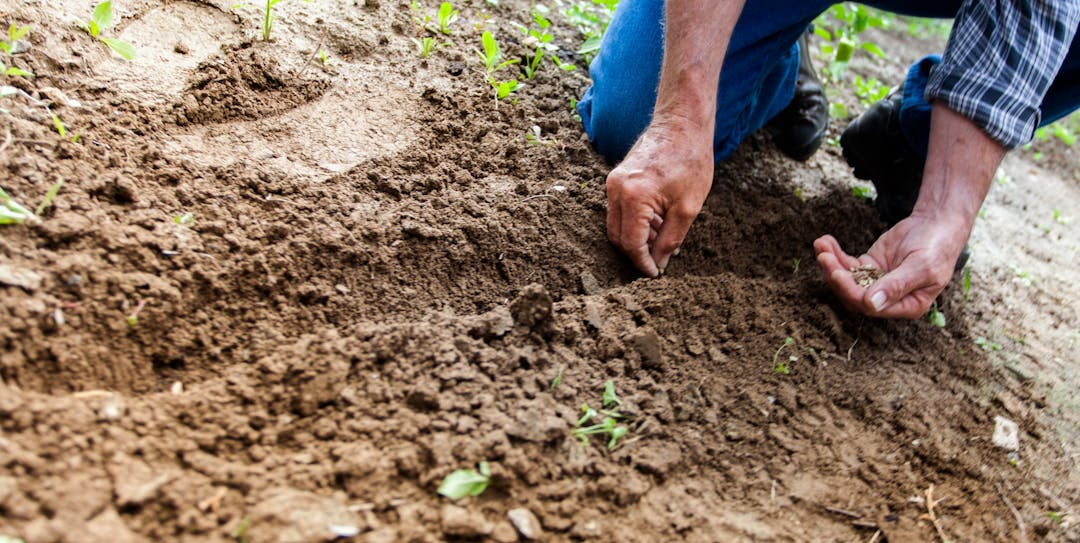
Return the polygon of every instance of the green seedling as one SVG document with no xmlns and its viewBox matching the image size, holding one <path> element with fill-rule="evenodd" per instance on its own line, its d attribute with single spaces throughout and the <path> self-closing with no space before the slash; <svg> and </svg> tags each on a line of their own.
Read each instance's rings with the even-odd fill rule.
<svg viewBox="0 0 1080 543">
<path fill-rule="evenodd" d="M 604 408 L 616 408 L 622 405 L 621 399 L 617 396 L 615 388 L 614 381 L 609 380 L 604 383 L 604 390 L 602 398 L 602 404 Z"/>
<path fill-rule="evenodd" d="M 43 214 L 44 210 L 50 205 L 57 195 L 64 184 L 63 180 L 59 180 L 48 189 L 42 201 L 35 210 L 35 214 L 39 216 Z"/>
<path fill-rule="evenodd" d="M 978 346 L 984 350 L 988 352 L 993 351 L 998 351 L 1002 350 L 1002 346 L 1000 343 L 989 340 L 983 336 L 977 336 L 974 340 L 974 344 Z"/>
<path fill-rule="evenodd" d="M 412 40 L 417 46 L 421 58 L 428 58 L 435 49 L 443 45 L 437 42 L 435 38 L 425 36 L 420 38 L 412 38 Z"/>
<path fill-rule="evenodd" d="M 321 64 L 325 66 L 329 64 L 329 53 L 324 49 L 319 49 L 318 54 Z"/>
<path fill-rule="evenodd" d="M 872 27 L 884 28 L 889 26 L 889 19 L 879 12 L 869 9 L 861 5 L 848 2 L 832 6 L 830 10 L 816 19 L 814 23 L 814 33 L 824 41 L 820 48 L 822 55 L 830 59 L 828 70 L 825 73 L 827 80 L 838 81 L 844 78 L 848 64 L 857 50 L 862 50 L 883 58 L 887 57 L 879 46 L 871 42 L 863 42 L 858 35 Z"/>
<path fill-rule="evenodd" d="M 561 383 L 563 378 L 564 368 L 560 368 L 557 374 L 551 382 L 550 386 L 550 390 L 554 391 Z"/>
<path fill-rule="evenodd" d="M 583 36 L 584 40 L 577 52 L 587 64 L 598 52 L 604 35 L 618 1 L 614 0 L 594 0 L 588 1 L 580 0 L 573 3 L 564 13 L 572 25 L 576 27 Z"/>
<path fill-rule="evenodd" d="M 1062 225 L 1067 225 L 1071 222 L 1071 218 L 1065 217 L 1061 215 L 1060 211 L 1056 207 L 1052 211 L 1053 220 L 1058 223 Z"/>
<path fill-rule="evenodd" d="M 797 357 L 793 355 L 786 361 L 780 361 L 779 358 L 781 352 L 786 348 L 794 344 L 794 339 L 788 336 L 774 354 L 773 363 L 774 373 L 789 375 L 790 371 L 789 362 L 793 362 L 797 361 Z"/>
<path fill-rule="evenodd" d="M 478 470 L 468 469 L 461 469 L 453 471 L 441 483 L 437 491 L 441 495 L 456 501 L 466 496 L 478 496 L 485 491 L 490 481 L 490 465 L 486 462 L 479 462 Z"/>
<path fill-rule="evenodd" d="M 927 314 L 927 318 L 931 325 L 940 328 L 944 328 L 946 324 L 946 319 L 943 313 L 939 309 L 935 301 Z"/>
<path fill-rule="evenodd" d="M 249 538 L 247 534 L 251 524 L 251 518 L 244 517 L 238 524 L 229 534 L 228 536 L 239 543 L 249 543 Z"/>
<path fill-rule="evenodd" d="M 854 185 L 852 188 L 852 192 L 855 197 L 865 200 L 869 201 L 874 199 L 874 194 L 868 186 L 860 185 Z"/>
<path fill-rule="evenodd" d="M 439 30 L 442 34 L 449 35 L 451 34 L 450 25 L 458 19 L 459 11 L 452 8 L 450 2 L 442 2 L 439 9 L 438 14 Z"/>
<path fill-rule="evenodd" d="M 873 104 L 885 98 L 888 95 L 890 88 L 874 78 L 864 79 L 858 75 L 854 77 L 856 94 L 859 98 L 860 104 L 863 108 L 868 108 Z"/>
<path fill-rule="evenodd" d="M 81 130 L 76 132 L 69 137 L 69 131 L 60 118 L 56 114 L 51 114 L 53 125 L 62 139 L 69 139 L 73 143 L 78 143 L 81 134 Z"/>
<path fill-rule="evenodd" d="M 0 225 L 29 223 L 34 224 L 41 222 L 39 217 L 54 199 L 63 185 L 63 181 L 60 180 L 48 189 L 41 203 L 37 206 L 36 213 L 14 201 L 3 189 L 0 189 Z"/>
<path fill-rule="evenodd" d="M 7 39 L 0 41 L 0 49 L 6 56 L 10 56 L 14 55 L 17 49 L 17 42 L 28 34 L 30 30 L 31 26 L 25 26 L 21 27 L 13 21 L 10 24 L 8 31 Z"/>
<path fill-rule="evenodd" d="M 194 222 L 194 216 L 192 212 L 186 212 L 173 218 L 173 223 L 180 225 L 186 225 L 190 224 Z"/>
<path fill-rule="evenodd" d="M 799 270 L 801 261 L 799 258 L 794 258 L 792 259 L 793 271 L 793 275 L 797 274 Z"/>
<path fill-rule="evenodd" d="M 1064 516 L 1062 513 L 1052 510 L 1048 510 L 1046 513 L 1047 517 L 1052 521 L 1058 524 L 1062 524 L 1064 520 Z"/>
<path fill-rule="evenodd" d="M 1015 275 L 1018 279 L 1024 286 L 1029 287 L 1036 281 L 1027 271 L 1023 270 L 1014 264 L 1010 264 L 1010 268 Z"/>
<path fill-rule="evenodd" d="M 503 56 L 502 51 L 490 31 L 485 31 L 482 35 L 482 39 L 483 51 L 476 51 L 489 76 L 498 70 L 510 65 L 517 64 L 519 59 L 502 60 Z"/>
<path fill-rule="evenodd" d="M 140 300 L 132 312 L 126 317 L 126 321 L 129 327 L 134 327 L 138 325 L 138 316 L 145 306 L 146 306 L 147 300 L 143 299 L 145 300 Z"/>
<path fill-rule="evenodd" d="M 15 224 L 21 224 L 27 222 L 33 223 L 38 221 L 37 216 L 28 209 L 16 202 L 2 189 L 0 189 L 0 220 L 0 225 Z"/>
<path fill-rule="evenodd" d="M 496 102 L 507 97 L 524 86 L 515 79 L 511 79 L 507 81 L 499 81 L 492 78 L 489 81 L 495 91 L 495 98 Z"/>
<path fill-rule="evenodd" d="M 9 27 L 7 39 L 0 41 L 0 50 L 6 56 L 10 57 L 16 52 L 17 42 L 29 32 L 30 26 L 21 27 L 12 21 Z M 4 62 L 0 62 L 0 73 L 8 77 L 31 77 L 34 73 L 12 66 L 7 66 Z"/>
<path fill-rule="evenodd" d="M 574 437 L 578 438 L 584 446 L 588 446 L 588 437 L 592 435 L 605 434 L 609 435 L 607 446 L 609 450 L 613 450 L 617 445 L 619 440 L 628 433 L 628 429 L 624 426 L 620 426 L 615 418 L 609 417 L 605 417 L 601 423 L 596 424 L 589 426 L 575 428 L 573 432 Z"/>
<path fill-rule="evenodd" d="M 971 279 L 971 268 L 965 268 L 963 275 L 963 291 L 965 300 L 970 300 L 971 286 L 972 286 Z"/>
<path fill-rule="evenodd" d="M 543 49 L 538 47 L 532 57 L 526 57 L 527 62 L 522 65 L 522 70 L 527 80 L 532 80 L 538 73 L 545 53 Z"/>
<path fill-rule="evenodd" d="M 99 40 L 124 59 L 130 61 L 136 57 L 136 49 L 130 44 L 118 39 L 102 36 L 101 33 L 114 25 L 114 16 L 110 0 L 106 0 L 95 7 L 89 22 L 82 22 L 78 23 L 90 36 Z"/>
</svg>

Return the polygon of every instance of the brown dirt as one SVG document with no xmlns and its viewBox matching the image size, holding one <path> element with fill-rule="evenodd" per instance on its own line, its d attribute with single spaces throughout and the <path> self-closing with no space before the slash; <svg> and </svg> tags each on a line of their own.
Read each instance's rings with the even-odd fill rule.
<svg viewBox="0 0 1080 543">
<path fill-rule="evenodd" d="M 1076 233 L 1054 225 L 1036 237 L 1050 193 L 1068 216 L 1080 217 L 1076 183 L 1014 156 L 1005 166 L 1022 189 L 996 190 L 986 207 L 1000 229 L 976 227 L 972 293 L 954 285 L 941 298 L 949 326 L 871 320 L 845 313 L 825 287 L 813 262 L 812 239 L 831 232 L 849 247 L 866 249 L 881 229 L 870 207 L 850 194 L 850 176 L 833 146 L 806 164 L 790 163 L 757 135 L 719 169 L 713 191 L 681 254 L 662 279 L 640 280 L 604 240 L 604 165 L 592 152 L 568 106 L 587 84 L 583 73 L 545 71 L 511 102 L 495 104 L 471 50 L 484 9 L 500 39 L 518 35 L 508 21 L 528 22 L 525 2 L 466 3 L 451 44 L 422 61 L 409 38 L 417 33 L 407 1 L 283 1 L 273 42 L 257 40 L 257 10 L 228 11 L 230 2 L 124 1 L 119 34 L 140 48 L 140 60 L 124 64 L 65 21 L 90 14 L 90 1 L 70 0 L 57 7 L 0 6 L 0 22 L 32 23 L 32 50 L 15 61 L 38 76 L 14 83 L 33 96 L 4 99 L 3 189 L 31 205 L 59 178 L 67 183 L 40 225 L 3 227 L 2 263 L 44 276 L 38 289 L 0 286 L 0 533 L 37 541 L 226 541 L 243 524 L 251 541 L 323 541 L 356 530 L 355 541 L 517 540 L 506 512 L 527 507 L 550 541 L 871 540 L 934 541 L 924 496 L 933 484 L 941 528 L 955 541 L 1013 541 L 1025 537 L 1077 542 L 1078 465 Z M 605 380 L 615 381 L 631 431 L 611 452 L 597 438 L 585 448 L 569 434 L 584 403 L 598 405 Z M 448 472 L 490 461 L 493 481 L 485 494 L 451 505 L 434 491 Z M 1020 423 L 1022 448 L 1013 459 L 990 440 L 998 414 Z M 44 105 L 82 133 L 78 144 L 57 139 Z M 301 68 L 326 28 L 331 65 Z M 788 376 L 774 371 L 773 357 L 788 336 L 792 341 Z M 895 78 L 904 64 L 895 59 L 872 67 Z M 523 135 L 535 125 L 549 144 L 529 145 Z M 564 28 L 557 42 L 572 51 L 580 38 Z M 891 47 L 910 60 L 921 44 Z M 1018 288 L 1021 268 L 1039 281 Z M 125 318 L 145 302 L 134 327 Z"/>
</svg>

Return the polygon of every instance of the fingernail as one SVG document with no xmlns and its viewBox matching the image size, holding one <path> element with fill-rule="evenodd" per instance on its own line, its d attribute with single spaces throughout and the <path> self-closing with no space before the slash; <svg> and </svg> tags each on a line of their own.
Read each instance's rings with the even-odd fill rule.
<svg viewBox="0 0 1080 543">
<path fill-rule="evenodd" d="M 879 291 L 872 295 L 871 300 L 872 305 L 874 306 L 875 310 L 879 311 L 883 309 L 885 305 L 887 300 L 887 294 L 883 291 Z"/>
<path fill-rule="evenodd" d="M 680 248 L 675 248 L 672 254 L 672 256 L 678 256 L 680 253 Z"/>
</svg>

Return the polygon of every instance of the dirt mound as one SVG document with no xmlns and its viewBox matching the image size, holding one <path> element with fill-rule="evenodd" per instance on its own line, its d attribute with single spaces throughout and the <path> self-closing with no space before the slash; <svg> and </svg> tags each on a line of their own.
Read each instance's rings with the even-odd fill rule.
<svg viewBox="0 0 1080 543">
<path fill-rule="evenodd" d="M 59 178 L 66 184 L 39 224 L 3 228 L 0 264 L 41 277 L 40 286 L 0 286 L 0 532 L 32 541 L 323 541 L 338 537 L 361 541 L 515 540 L 538 529 L 548 541 L 932 540 L 937 532 L 925 516 L 931 486 L 941 527 L 956 540 L 1013 540 L 1022 531 L 1054 542 L 1076 539 L 1071 506 L 1080 499 L 1073 435 L 1046 412 L 1066 406 L 1022 364 L 971 343 L 988 315 L 1020 321 L 1004 301 L 1016 293 L 988 286 L 997 269 L 978 268 L 973 293 L 956 284 L 940 300 L 950 325 L 869 320 L 843 312 L 818 277 L 811 242 L 829 232 L 854 251 L 868 247 L 882 228 L 869 204 L 853 195 L 839 153 L 830 146 L 806 165 L 792 164 L 757 135 L 718 169 L 712 192 L 682 251 L 663 278 L 642 281 L 604 239 L 606 165 L 592 153 L 569 104 L 588 85 L 583 73 L 546 69 L 513 98 L 497 102 L 470 48 L 484 28 L 494 30 L 510 56 L 525 53 L 510 22 L 530 23 L 521 2 L 463 4 L 462 23 L 430 59 L 419 59 L 413 42 L 422 13 L 402 2 L 282 2 L 276 42 L 253 41 L 239 29 L 258 26 L 242 9 L 235 20 L 208 4 L 142 2 L 124 36 L 169 61 L 170 76 L 187 83 L 183 94 L 146 102 L 153 62 L 120 66 L 73 31 L 26 7 L 10 15 L 34 26 L 31 53 L 15 60 L 41 75 L 18 85 L 31 96 L 4 101 L 11 137 L 0 153 L 3 189 L 30 206 Z M 585 405 L 601 410 L 610 380 L 627 433 L 609 449 L 609 436 L 575 437 Z M 451 504 L 434 492 L 443 476 L 487 461 L 491 481 L 485 493 Z M 167 25 L 184 20 L 222 45 L 175 54 Z M 994 418 L 1000 414 L 1020 423 L 1022 448 L 1015 457 L 991 444 Z M 82 70 L 59 70 L 74 47 L 99 69 L 88 84 Z M 77 142 L 56 138 L 44 104 L 82 133 Z M 1046 312 L 1064 331 L 1080 322 L 1064 303 Z M 301 68 L 326 29 L 329 61 Z M 570 51 L 581 38 L 564 25 L 557 40 Z M 1026 357 L 1047 349 L 1032 331 Z M 44 81 L 80 106 L 38 87 Z M 128 86 L 108 89 L 117 73 Z"/>
<path fill-rule="evenodd" d="M 222 54 L 205 61 L 196 68 L 194 76 L 183 93 L 183 102 L 176 107 L 176 121 L 178 125 L 227 122 L 233 120 L 261 118 L 276 115 L 319 98 L 331 86 L 327 80 L 301 80 L 299 71 L 284 73 L 269 51 L 255 47 L 248 41 L 237 46 L 224 48 Z"/>
</svg>

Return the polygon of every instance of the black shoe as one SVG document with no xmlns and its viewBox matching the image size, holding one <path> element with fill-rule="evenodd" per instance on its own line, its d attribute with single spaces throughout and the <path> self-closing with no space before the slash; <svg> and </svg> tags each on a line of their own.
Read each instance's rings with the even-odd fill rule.
<svg viewBox="0 0 1080 543">
<path fill-rule="evenodd" d="M 799 39 L 800 61 L 795 94 L 790 104 L 768 123 L 774 143 L 784 154 L 798 161 L 804 161 L 811 157 L 821 145 L 827 130 L 829 121 L 828 102 L 822 85 L 811 63 L 808 35 L 808 31 Z"/>
<path fill-rule="evenodd" d="M 903 95 L 902 86 L 892 90 L 886 98 L 876 103 L 848 125 L 840 139 L 844 159 L 853 169 L 855 178 L 872 181 L 877 193 L 875 206 L 879 216 L 890 228 L 911 214 L 919 193 L 925 161 L 912 148 L 901 131 L 900 112 Z M 955 270 L 962 270 L 969 257 L 969 250 L 966 244 L 955 265 Z"/>
</svg>

